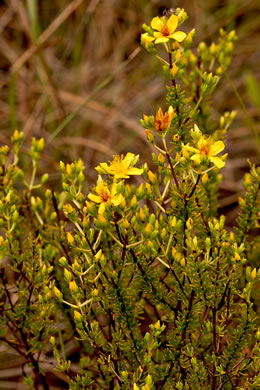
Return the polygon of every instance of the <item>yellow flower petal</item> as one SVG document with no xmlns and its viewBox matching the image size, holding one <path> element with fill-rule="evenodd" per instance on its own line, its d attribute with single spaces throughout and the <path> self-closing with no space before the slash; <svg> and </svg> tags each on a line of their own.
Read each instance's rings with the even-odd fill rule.
<svg viewBox="0 0 260 390">
<path fill-rule="evenodd" d="M 212 140 L 208 140 L 208 143 L 207 141 L 202 135 L 198 141 L 197 146 L 198 146 L 198 150 L 200 150 L 204 149 L 207 144 L 208 144 L 208 146 L 207 148 L 208 150 L 212 142 L 210 141 Z"/>
<path fill-rule="evenodd" d="M 158 17 L 153 18 L 151 22 L 151 27 L 156 30 L 160 31 L 163 25 L 163 23 L 161 19 L 157 16 Z"/>
<path fill-rule="evenodd" d="M 170 37 L 174 39 L 179 42 L 182 42 L 186 37 L 186 33 L 185 33 L 181 31 L 178 31 L 172 34 L 171 35 Z"/>
<path fill-rule="evenodd" d="M 113 162 L 112 160 L 109 165 L 105 163 L 101 163 L 96 169 L 99 173 L 113 175 L 116 180 L 118 179 L 129 178 L 129 175 L 137 174 L 138 175 L 142 174 L 143 170 L 141 169 L 133 168 L 133 166 L 138 160 L 138 156 L 136 156 L 132 153 L 127 153 L 126 157 L 122 156 L 118 156 L 120 155 L 114 156 Z"/>
<path fill-rule="evenodd" d="M 167 25 L 170 31 L 170 33 L 173 33 L 176 29 L 178 25 L 178 17 L 176 15 L 172 14 L 168 20 L 167 23 Z"/>
<path fill-rule="evenodd" d="M 225 166 L 225 162 L 220 159 L 222 158 L 216 157 L 209 157 L 209 160 L 218 168 L 223 168 Z"/>
<path fill-rule="evenodd" d="M 194 163 L 200 164 L 201 160 L 201 158 L 200 154 L 194 154 L 190 159 L 194 161 L 196 162 Z"/>
<path fill-rule="evenodd" d="M 117 206 L 121 204 L 123 202 L 124 198 L 122 195 L 123 194 L 118 194 L 114 196 L 112 200 L 112 204 L 115 206 Z"/>
<path fill-rule="evenodd" d="M 91 192 L 88 196 L 88 198 L 92 201 L 96 203 L 101 203 L 102 201 L 101 197 L 93 194 Z"/>
<path fill-rule="evenodd" d="M 108 168 L 108 164 L 106 163 L 100 163 L 100 166 L 105 172 Z"/>
<path fill-rule="evenodd" d="M 182 145 L 183 149 L 185 149 L 186 151 L 195 152 L 193 153 L 198 153 L 198 149 L 195 148 L 188 145 L 188 144 L 186 145 Z"/>
<path fill-rule="evenodd" d="M 101 203 L 98 210 L 98 214 L 104 214 L 105 210 L 105 203 Z"/>
<path fill-rule="evenodd" d="M 222 141 L 219 141 L 215 142 L 212 146 L 211 144 L 210 150 L 210 154 L 214 156 L 215 155 L 221 152 L 225 147 L 224 143 Z"/>
<path fill-rule="evenodd" d="M 128 154 L 127 152 L 127 154 L 123 160 L 124 164 L 128 167 L 131 163 L 133 160 L 135 156 L 134 154 L 129 152 Z"/>
<path fill-rule="evenodd" d="M 142 39 L 146 40 L 144 41 L 152 42 L 155 38 L 147 33 L 145 33 L 141 35 Z"/>
<path fill-rule="evenodd" d="M 129 168 L 128 170 L 128 174 L 131 175 L 141 175 L 143 173 L 143 169 L 132 167 L 134 168 Z"/>
<path fill-rule="evenodd" d="M 162 37 L 157 38 L 154 43 L 156 44 L 161 43 L 165 43 L 169 41 L 169 37 L 160 36 Z"/>
</svg>

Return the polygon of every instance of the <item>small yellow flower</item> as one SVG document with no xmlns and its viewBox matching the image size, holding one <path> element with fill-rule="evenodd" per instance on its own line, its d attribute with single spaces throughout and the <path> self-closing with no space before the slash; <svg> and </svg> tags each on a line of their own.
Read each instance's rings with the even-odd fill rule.
<svg viewBox="0 0 260 390">
<path fill-rule="evenodd" d="M 101 179 L 100 181 L 95 188 L 96 194 L 97 195 L 90 193 L 88 196 L 89 199 L 94 202 L 100 204 L 98 212 L 99 214 L 103 214 L 105 210 L 105 206 L 106 204 L 116 206 L 120 205 L 123 201 L 124 199 L 122 194 L 117 194 L 117 184 L 115 183 L 114 182 L 110 190 L 108 184 Z"/>
<path fill-rule="evenodd" d="M 139 157 L 138 155 L 136 156 L 132 153 L 127 153 L 127 154 L 124 158 L 123 154 L 122 156 L 116 155 L 113 160 L 109 165 L 106 163 L 101 163 L 98 167 L 94 168 L 101 174 L 106 174 L 113 175 L 115 179 L 115 180 L 120 179 L 129 178 L 129 175 L 140 175 L 143 173 L 143 169 L 141 169 L 134 167 L 135 163 L 137 162 Z"/>
<path fill-rule="evenodd" d="M 182 144 L 182 151 L 185 156 L 186 156 L 187 152 L 191 152 L 195 153 L 189 158 L 199 164 L 206 158 L 208 158 L 210 162 L 211 162 L 218 168 L 223 168 L 225 165 L 225 161 L 220 157 L 215 156 L 220 153 L 225 147 L 224 143 L 222 141 L 218 141 L 214 142 L 213 138 L 209 137 L 210 138 L 206 138 L 202 135 L 201 135 L 197 143 L 197 148 L 192 147 L 188 144 L 186 145 Z"/>
<path fill-rule="evenodd" d="M 178 18 L 175 14 L 171 15 L 169 19 L 166 17 L 159 18 L 158 16 L 152 19 L 151 26 L 154 30 L 158 30 L 154 33 L 155 40 L 154 42 L 155 44 L 162 43 L 166 43 L 171 39 L 173 39 L 179 42 L 182 42 L 186 37 L 186 33 L 185 33 L 181 31 L 175 31 L 178 25 Z"/>
<path fill-rule="evenodd" d="M 170 106 L 167 112 L 164 115 L 161 108 L 159 108 L 156 114 L 154 122 L 154 127 L 156 131 L 163 131 L 167 129 L 169 127 L 174 116 L 174 110 L 172 106 Z"/>
</svg>

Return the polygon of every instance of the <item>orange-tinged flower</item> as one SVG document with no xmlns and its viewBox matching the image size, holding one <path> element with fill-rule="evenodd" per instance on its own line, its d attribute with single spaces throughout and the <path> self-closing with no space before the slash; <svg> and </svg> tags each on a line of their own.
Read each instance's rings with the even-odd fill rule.
<svg viewBox="0 0 260 390">
<path fill-rule="evenodd" d="M 161 108 L 159 108 L 154 121 L 154 126 L 155 130 L 159 131 L 163 131 L 167 129 L 171 123 L 172 120 L 174 116 L 174 110 L 172 106 L 170 106 L 167 112 L 164 115 Z"/>
<path fill-rule="evenodd" d="M 152 19 L 151 26 L 154 30 L 158 30 L 154 33 L 155 40 L 154 42 L 155 44 L 162 43 L 166 43 L 171 39 L 173 39 L 179 42 L 182 42 L 186 37 L 186 33 L 185 33 L 181 31 L 175 31 L 178 25 L 178 18 L 175 14 L 171 15 L 169 19 L 166 17 L 159 18 L 158 16 Z"/>
<path fill-rule="evenodd" d="M 139 158 L 138 154 L 136 157 L 133 153 L 127 153 L 127 154 L 124 158 L 123 154 L 122 156 L 116 155 L 113 160 L 109 165 L 106 163 L 101 163 L 98 167 L 94 168 L 101 174 L 106 174 L 114 176 L 114 180 L 128 178 L 131 177 L 128 175 L 140 175 L 143 173 L 143 169 L 141 169 L 134 167 Z"/>
<path fill-rule="evenodd" d="M 95 189 L 97 195 L 90 193 L 88 196 L 89 199 L 94 202 L 100 204 L 98 212 L 99 214 L 103 214 L 105 210 L 105 204 L 117 206 L 121 204 L 122 203 L 124 199 L 122 194 L 118 194 L 116 186 L 117 187 L 116 183 L 113 183 L 111 190 L 105 181 L 104 183 L 103 180 L 100 180 Z"/>
<path fill-rule="evenodd" d="M 186 154 L 188 150 L 188 152 L 193 152 L 194 154 L 189 158 L 199 164 L 204 160 L 208 158 L 210 162 L 212 162 L 217 168 L 221 168 L 225 166 L 225 161 L 221 157 L 217 157 L 217 153 L 218 155 L 225 147 L 224 143 L 221 141 L 216 141 L 215 143 L 212 137 L 206 138 L 202 135 L 201 135 L 197 143 L 197 148 L 195 148 L 188 145 L 190 144 L 184 145 L 183 143 L 182 147 L 183 153 Z"/>
</svg>

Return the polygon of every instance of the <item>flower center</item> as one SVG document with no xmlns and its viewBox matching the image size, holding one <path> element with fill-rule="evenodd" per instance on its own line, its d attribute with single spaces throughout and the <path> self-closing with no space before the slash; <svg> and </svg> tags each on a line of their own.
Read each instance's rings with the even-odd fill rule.
<svg viewBox="0 0 260 390">
<path fill-rule="evenodd" d="M 111 163 L 110 167 L 114 172 L 119 173 L 120 173 L 125 171 L 125 167 L 123 163 L 123 162 L 120 157 L 115 157 L 113 161 Z"/>
<path fill-rule="evenodd" d="M 101 191 L 100 196 L 103 202 L 107 202 L 111 197 L 109 191 L 105 188 L 104 187 Z"/>
<path fill-rule="evenodd" d="M 170 32 L 168 27 L 167 24 L 164 24 L 161 29 L 161 31 L 160 31 L 163 36 L 167 36 L 166 37 L 170 35 Z"/>
<path fill-rule="evenodd" d="M 201 154 L 206 154 L 204 155 L 208 156 L 210 152 L 210 145 L 207 143 L 205 143 L 205 144 L 201 146 L 200 151 Z"/>
</svg>

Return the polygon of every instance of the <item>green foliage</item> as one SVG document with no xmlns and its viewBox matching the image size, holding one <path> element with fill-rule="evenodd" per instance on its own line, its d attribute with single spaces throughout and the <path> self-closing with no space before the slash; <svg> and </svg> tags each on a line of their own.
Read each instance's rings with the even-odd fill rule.
<svg viewBox="0 0 260 390">
<path fill-rule="evenodd" d="M 245 178 L 246 197 L 240 199 L 241 212 L 238 217 L 236 234 L 226 231 L 224 216 L 218 217 L 216 207 L 217 186 L 221 178 L 219 170 L 224 167 L 227 155 L 218 156 L 225 147 L 224 142 L 227 130 L 235 116 L 235 112 L 223 114 L 218 125 L 210 121 L 210 107 L 208 99 L 230 63 L 235 33 L 221 30 L 219 43 L 208 46 L 201 42 L 195 55 L 191 49 L 194 30 L 187 34 L 175 30 L 188 16 L 180 8 L 173 17 L 154 18 L 150 27 L 146 25 L 142 40 L 143 46 L 162 63 L 171 82 L 166 98 L 167 112 L 160 108 L 155 115 L 145 116 L 141 123 L 146 130 L 148 142 L 154 146 L 153 167 L 136 167 L 139 157 L 129 153 L 125 156 L 117 156 L 109 163 L 101 163 L 96 169 L 99 175 L 96 186 L 86 193 L 83 161 L 79 160 L 71 164 L 60 163 L 63 192 L 58 194 L 48 189 L 43 195 L 42 187 L 49 178 L 43 174 L 40 183 L 35 183 L 36 172 L 45 141 L 33 139 L 30 154 L 32 162 L 32 172 L 29 182 L 19 163 L 20 147 L 24 136 L 16 130 L 12 138 L 13 148 L 4 147 L 0 148 L 0 212 L 1 296 L 0 339 L 4 346 L 15 349 L 21 356 L 24 364 L 31 367 L 34 376 L 24 374 L 24 380 L 29 388 L 40 382 L 45 390 L 50 387 L 42 369 L 41 353 L 52 349 L 57 365 L 56 369 L 66 375 L 70 389 L 183 389 L 256 389 L 259 385 L 259 340 L 253 295 L 259 274 L 248 262 L 248 257 L 257 240 L 249 234 L 259 223 L 259 198 L 260 170 L 252 164 Z M 80 352 L 76 370 L 66 355 L 64 340 L 71 339 Z M 131 175 L 142 175 L 144 181 L 138 186 L 127 182 Z M 166 50 L 168 61 L 157 55 L 157 44 L 162 44 Z"/>
</svg>

